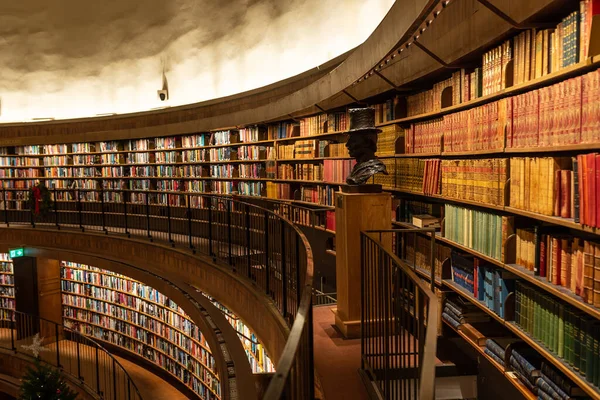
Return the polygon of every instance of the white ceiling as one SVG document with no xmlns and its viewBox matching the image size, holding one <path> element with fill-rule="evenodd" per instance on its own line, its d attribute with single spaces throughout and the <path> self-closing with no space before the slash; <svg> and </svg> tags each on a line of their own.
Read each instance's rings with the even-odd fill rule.
<svg viewBox="0 0 600 400">
<path fill-rule="evenodd" d="M 301 73 L 353 48 L 364 41 L 384 17 L 395 0 L 0 0 L 0 122 L 23 121 L 44 117 L 65 118 L 147 110 L 157 107 L 186 104 L 246 91 Z M 162 87 L 162 72 L 164 68 L 168 80 L 170 100 L 161 103 L 155 92 Z"/>
</svg>

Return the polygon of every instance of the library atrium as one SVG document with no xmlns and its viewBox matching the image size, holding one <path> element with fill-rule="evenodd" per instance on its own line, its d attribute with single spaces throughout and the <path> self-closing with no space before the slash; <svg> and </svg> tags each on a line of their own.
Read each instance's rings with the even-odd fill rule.
<svg viewBox="0 0 600 400">
<path fill-rule="evenodd" d="M 0 400 L 180 400 L 338 400 L 536 400 L 600 399 L 600 0 L 152 0 L 126 1 L 30 0 L 0 3 L 0 355 Z"/>
</svg>

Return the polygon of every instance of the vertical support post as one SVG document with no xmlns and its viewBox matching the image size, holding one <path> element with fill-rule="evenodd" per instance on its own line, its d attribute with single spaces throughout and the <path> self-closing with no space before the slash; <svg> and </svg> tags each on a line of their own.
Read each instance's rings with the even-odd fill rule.
<svg viewBox="0 0 600 400">
<path fill-rule="evenodd" d="M 151 241 L 152 241 L 152 237 L 150 229 L 150 213 L 149 196 L 145 196 L 146 219 L 147 227 L 147 235 L 150 240 Z"/>
<path fill-rule="evenodd" d="M 295 239 L 295 259 L 296 283 L 295 288 L 296 286 L 296 292 L 297 300 L 296 310 L 293 315 L 295 315 L 300 305 L 302 289 L 301 283 L 300 262 L 300 238 L 297 232 L 293 231 Z"/>
<path fill-rule="evenodd" d="M 167 192 L 166 200 L 167 198 L 167 205 L 168 233 L 168 240 L 174 248 L 174 242 L 172 239 L 172 235 L 171 216 L 171 210 L 169 198 L 170 195 Z"/>
<path fill-rule="evenodd" d="M 3 195 L 4 213 L 6 226 L 9 227 L 9 226 L 8 207 L 6 195 L 6 188 L 3 187 Z"/>
<path fill-rule="evenodd" d="M 436 238 L 434 229 L 431 232 L 431 242 L 430 240 L 431 246 L 431 290 L 434 294 L 435 292 L 435 242 Z"/>
<path fill-rule="evenodd" d="M 82 232 L 84 231 L 84 228 L 82 222 L 82 208 L 80 195 L 80 191 L 78 190 L 76 190 L 77 201 L 77 205 L 78 215 L 79 226 Z"/>
<path fill-rule="evenodd" d="M 227 220 L 227 232 L 228 252 L 228 257 L 229 265 L 232 265 L 232 244 L 231 223 L 231 200 L 225 200 L 227 206 L 226 208 L 227 214 L 226 212 Z"/>
<path fill-rule="evenodd" d="M 268 211 L 264 211 L 264 234 L 265 242 L 264 240 L 265 263 L 265 290 L 267 295 L 270 296 L 270 277 L 269 254 L 269 216 Z"/>
<path fill-rule="evenodd" d="M 287 316 L 287 287 L 288 279 L 287 275 L 286 250 L 285 222 L 282 218 L 280 224 L 281 228 L 281 247 L 280 251 L 281 263 L 282 289 L 282 315 L 284 316 L 284 320 Z"/>
<path fill-rule="evenodd" d="M 247 203 L 245 207 L 246 215 L 246 249 L 247 267 L 248 271 L 247 272 L 248 278 L 252 279 L 252 262 L 250 254 L 250 243 L 251 239 L 250 228 L 250 221 L 251 223 L 250 215 L 249 206 Z"/>
<path fill-rule="evenodd" d="M 125 234 L 129 237 L 130 237 L 130 233 L 128 231 L 128 222 L 127 207 L 127 203 L 125 193 L 126 192 L 122 191 L 122 201 L 124 209 L 124 214 L 125 230 Z"/>
<path fill-rule="evenodd" d="M 13 351 L 16 351 L 14 336 L 14 333 L 16 328 L 15 324 L 16 326 L 15 319 L 16 321 L 16 316 L 14 311 L 12 311 L 11 314 L 12 315 L 11 322 L 11 347 Z"/>
<path fill-rule="evenodd" d="M 114 397 L 112 397 L 116 400 L 117 398 L 117 390 L 116 371 L 116 362 L 114 358 L 113 359 L 113 391 Z"/>
<path fill-rule="evenodd" d="M 104 234 L 108 234 L 108 231 L 106 227 L 105 214 L 105 207 L 104 192 L 102 184 L 100 187 L 101 208 L 102 228 L 102 230 L 106 233 Z"/>
<path fill-rule="evenodd" d="M 83 381 L 83 377 L 81 375 L 81 367 L 80 348 L 80 338 L 79 336 L 75 336 L 76 340 L 77 348 L 76 346 L 77 356 L 77 364 L 78 378 Z"/>
<path fill-rule="evenodd" d="M 57 208 L 58 197 L 57 196 L 57 191 L 55 187 L 54 192 L 54 206 L 55 220 L 55 224 L 58 230 L 59 228 L 60 230 L 59 220 L 59 216 Z"/>
<path fill-rule="evenodd" d="M 209 250 L 209 255 L 213 257 L 214 260 L 213 248 L 212 245 L 213 245 L 212 230 L 212 208 L 213 198 L 209 196 L 208 201 L 209 199 L 208 212 L 208 230 Z"/>
<path fill-rule="evenodd" d="M 192 233 L 191 204 L 191 198 L 190 194 L 187 194 L 187 202 L 188 208 L 187 206 L 188 222 L 188 230 L 189 246 L 191 250 L 195 253 L 195 249 L 193 243 L 192 237 Z"/>
<path fill-rule="evenodd" d="M 100 394 L 101 394 L 100 381 L 99 362 L 99 349 L 97 345 L 95 347 L 96 368 L 96 373 L 97 393 Z"/>
</svg>

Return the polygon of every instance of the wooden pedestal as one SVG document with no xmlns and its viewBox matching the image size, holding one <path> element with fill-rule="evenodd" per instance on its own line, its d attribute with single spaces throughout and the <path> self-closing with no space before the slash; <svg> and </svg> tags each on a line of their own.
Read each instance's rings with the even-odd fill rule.
<svg viewBox="0 0 600 400">
<path fill-rule="evenodd" d="M 336 261 L 337 307 L 335 311 L 335 324 L 346 338 L 360 338 L 361 276 L 361 248 L 360 231 L 391 229 L 391 193 L 347 193 L 337 192 L 336 197 Z"/>
</svg>

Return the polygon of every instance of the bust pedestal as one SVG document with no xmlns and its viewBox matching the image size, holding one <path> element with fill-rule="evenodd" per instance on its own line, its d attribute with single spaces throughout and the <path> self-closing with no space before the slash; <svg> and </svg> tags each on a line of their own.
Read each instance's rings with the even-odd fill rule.
<svg viewBox="0 0 600 400">
<path fill-rule="evenodd" d="M 336 213 L 336 271 L 337 293 L 337 308 L 334 312 L 336 326 L 346 338 L 360 338 L 361 295 L 361 244 L 360 231 L 373 230 L 391 229 L 391 193 L 348 193 L 338 192 L 335 199 Z"/>
</svg>

